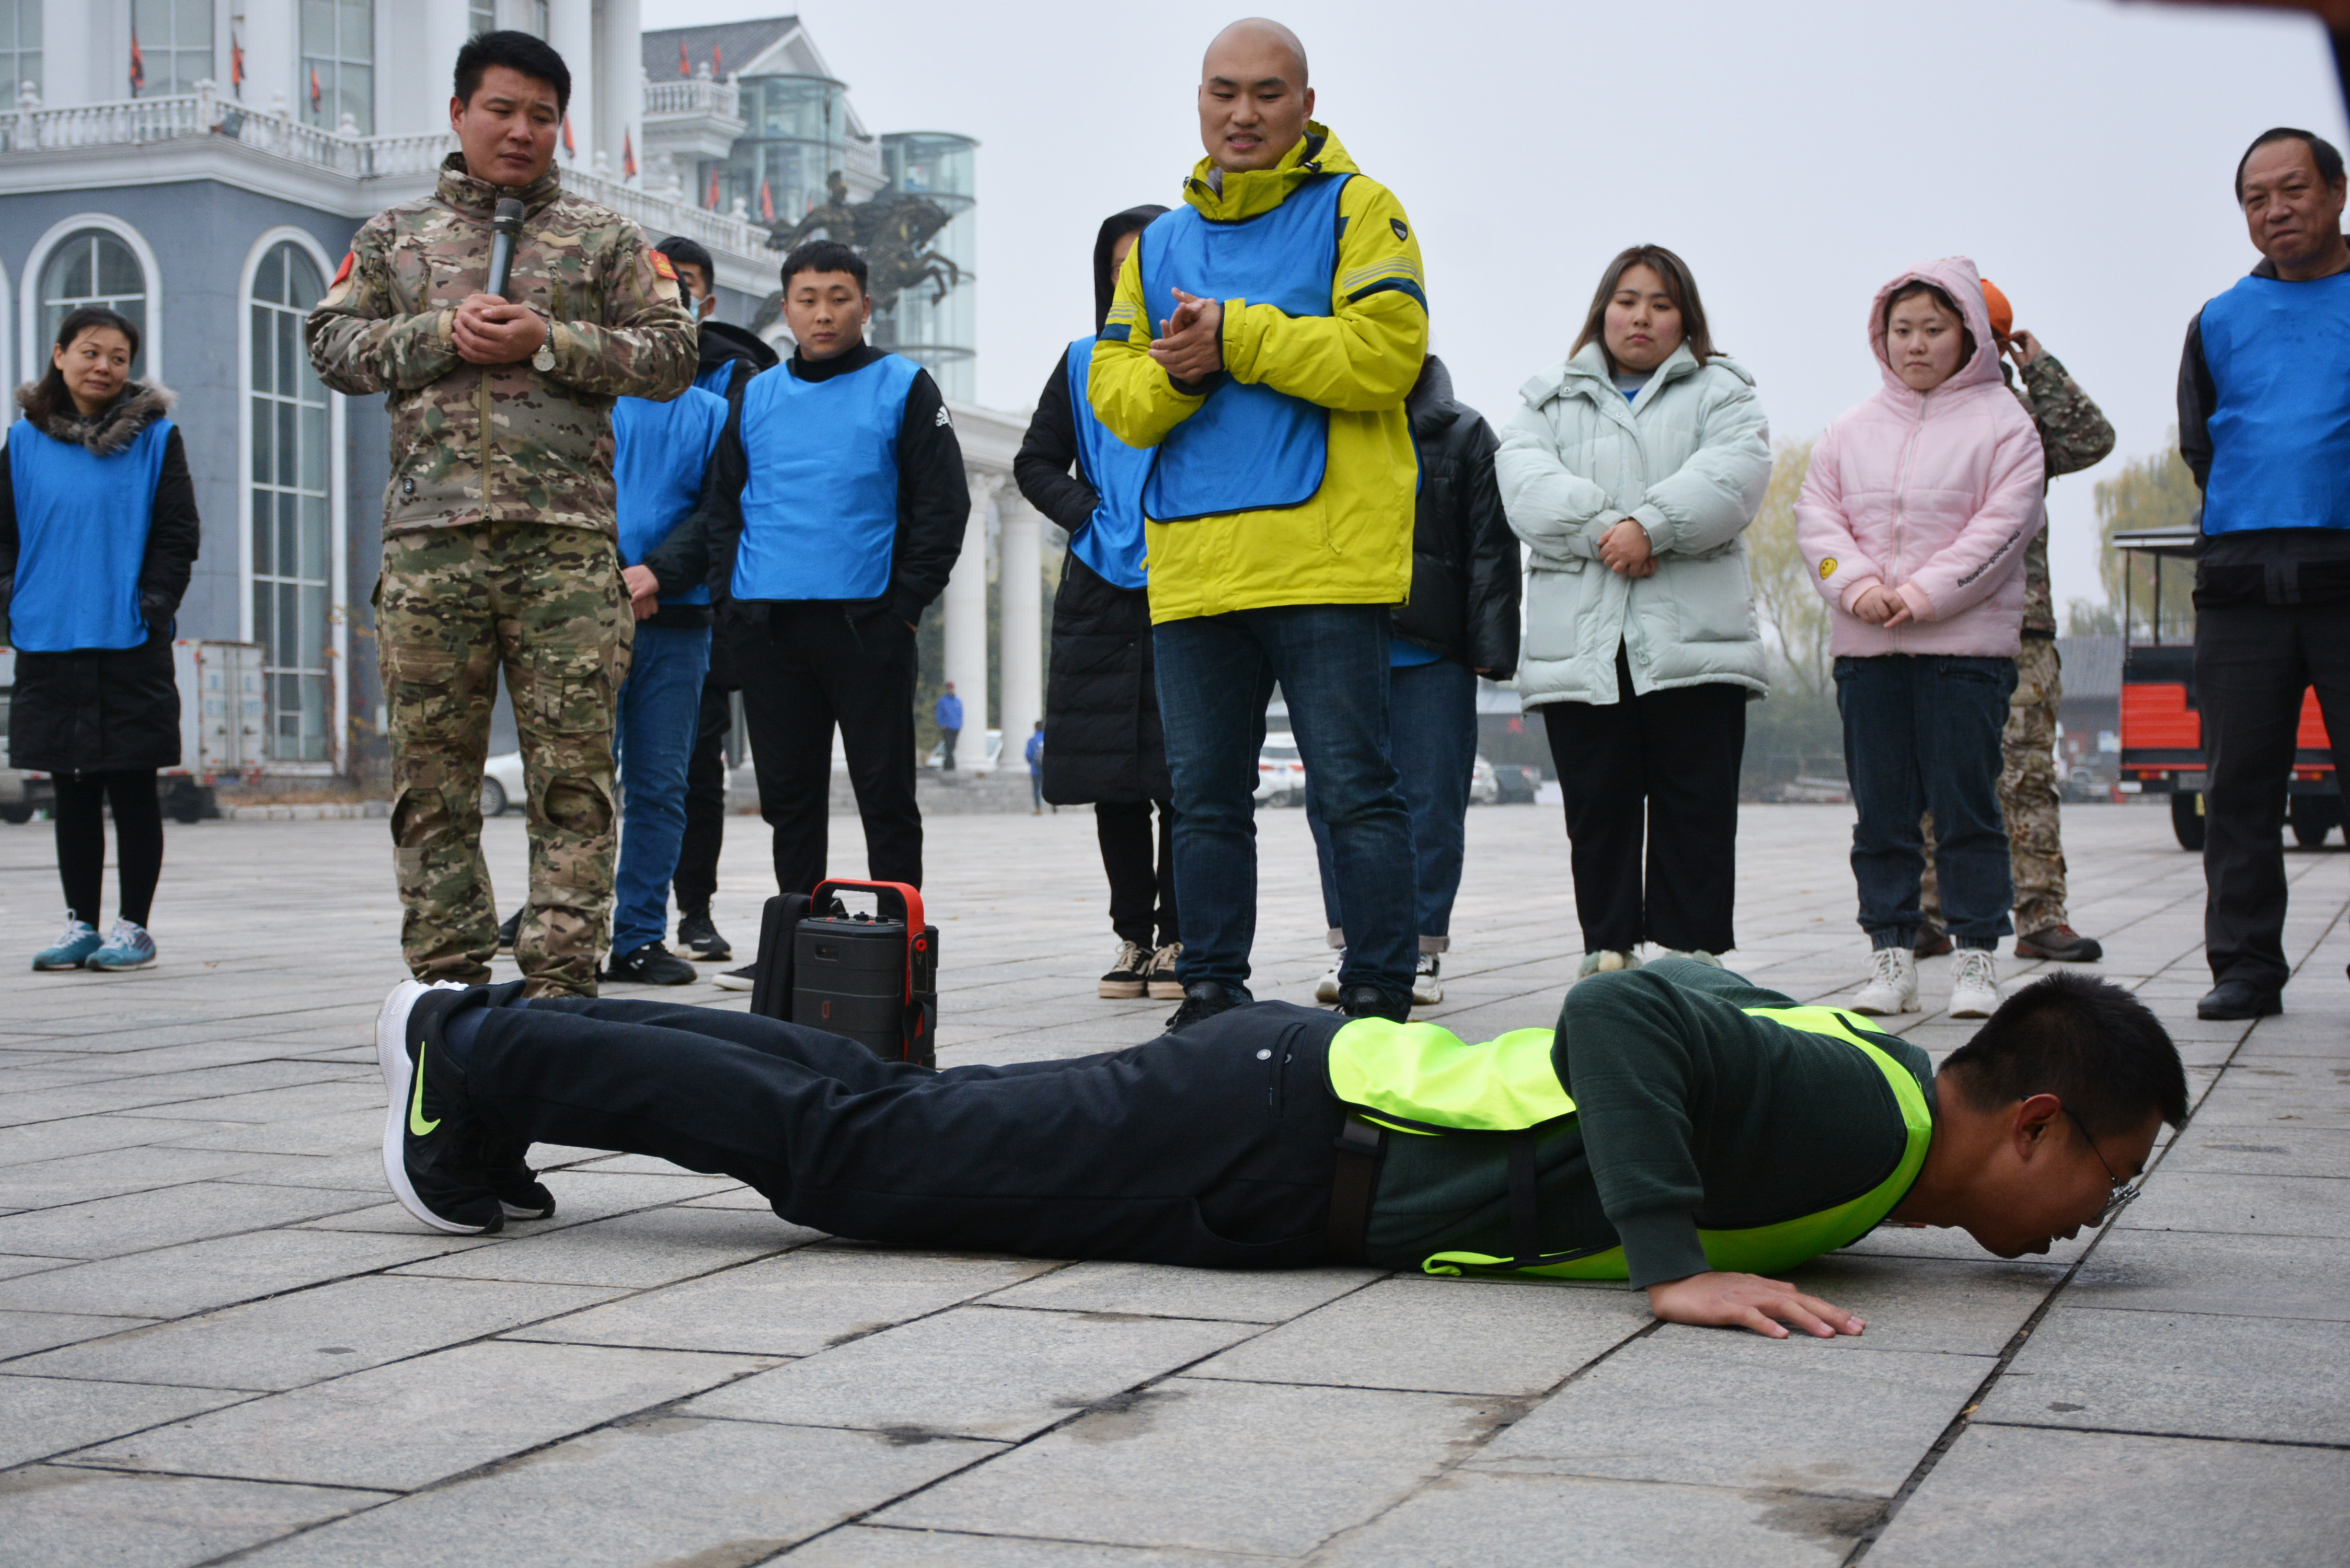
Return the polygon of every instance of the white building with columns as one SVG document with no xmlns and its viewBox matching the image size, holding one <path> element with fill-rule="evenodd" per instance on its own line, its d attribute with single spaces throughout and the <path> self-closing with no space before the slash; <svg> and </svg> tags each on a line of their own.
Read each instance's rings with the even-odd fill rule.
<svg viewBox="0 0 2350 1568">
<path fill-rule="evenodd" d="M 446 128 L 451 70 L 464 38 L 496 26 L 544 35 L 572 67 L 573 93 L 559 161 L 567 187 L 632 217 L 652 239 L 686 234 L 713 253 L 724 316 L 745 322 L 775 285 L 777 258 L 739 191 L 686 190 L 681 168 L 736 167 L 743 83 L 708 69 L 650 80 L 640 0 L 0 0 L 0 83 L 14 84 L 0 112 L 0 358 L 20 381 L 40 374 L 56 325 L 78 304 L 106 303 L 140 321 L 147 341 L 136 373 L 173 389 L 203 521 L 203 552 L 179 620 L 181 636 L 257 642 L 265 670 L 265 774 L 344 775 L 380 749 L 379 696 L 368 607 L 377 570 L 388 436 L 380 401 L 330 394 L 310 374 L 299 331 L 362 222 L 385 207 L 426 194 L 452 141 Z M 1004 646 L 1005 716 L 1038 712 L 1036 566 L 1040 522 L 1010 488 L 1008 474 L 1024 421 L 957 400 L 953 407 L 972 472 L 972 542 L 947 597 L 952 678 L 985 707 L 986 569 L 992 535 L 1006 565 L 1006 623 L 1029 628 Z M 966 139 L 868 137 L 795 19 L 754 24 L 767 47 L 740 58 L 769 78 L 822 77 L 835 88 L 842 137 L 828 151 L 868 194 L 884 179 L 970 184 Z M 967 389 L 967 328 L 951 313 L 900 323 L 905 347 Z M 971 202 L 954 207 L 967 235 Z"/>
</svg>

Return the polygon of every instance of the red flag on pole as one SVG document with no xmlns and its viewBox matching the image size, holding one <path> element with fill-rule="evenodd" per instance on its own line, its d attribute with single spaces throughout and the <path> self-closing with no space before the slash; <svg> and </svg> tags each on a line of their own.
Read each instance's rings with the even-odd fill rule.
<svg viewBox="0 0 2350 1568">
<path fill-rule="evenodd" d="M 314 113 L 320 112 L 322 99 L 321 89 L 317 69 L 314 65 L 309 71 L 309 101 Z"/>
<path fill-rule="evenodd" d="M 679 46 L 680 77 L 690 78 L 691 72 L 689 57 L 685 41 L 681 37 Z"/>
<path fill-rule="evenodd" d="M 719 210 L 721 198 L 719 170 L 717 165 L 713 164 L 711 170 L 708 187 L 707 206 L 709 210 L 715 211 Z"/>
<path fill-rule="evenodd" d="M 142 90 L 145 84 L 142 52 L 139 41 L 135 26 L 131 33 L 129 84 L 131 94 L 135 97 Z"/>
<path fill-rule="evenodd" d="M 623 168 L 624 179 L 634 179 L 638 173 L 638 166 L 633 153 L 632 136 L 624 127 Z"/>
<path fill-rule="evenodd" d="M 562 120 L 561 130 L 562 146 L 567 158 L 576 158 L 576 147 L 570 124 L 567 114 Z"/>
<path fill-rule="evenodd" d="M 763 178 L 760 189 L 760 208 L 763 220 L 770 223 L 775 223 L 775 215 L 769 182 Z"/>
<path fill-rule="evenodd" d="M 244 75 L 244 56 L 241 47 L 233 30 L 232 36 L 232 83 L 234 95 L 241 100 L 241 89 Z"/>
<path fill-rule="evenodd" d="M 723 78 L 723 56 L 720 47 L 713 42 L 712 50 L 712 72 L 713 78 Z"/>
</svg>

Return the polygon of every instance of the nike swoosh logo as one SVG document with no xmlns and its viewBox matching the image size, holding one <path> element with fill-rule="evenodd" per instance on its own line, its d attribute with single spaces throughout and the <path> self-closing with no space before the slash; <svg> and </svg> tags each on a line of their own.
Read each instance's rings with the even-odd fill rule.
<svg viewBox="0 0 2350 1568">
<path fill-rule="evenodd" d="M 424 1086 L 425 1054 L 429 1047 L 429 1042 L 420 1044 L 416 1064 L 413 1096 L 409 1119 L 409 1131 L 414 1137 L 429 1137 L 441 1124 L 439 1117 L 427 1123 L 422 1116 L 421 1106 Z"/>
</svg>

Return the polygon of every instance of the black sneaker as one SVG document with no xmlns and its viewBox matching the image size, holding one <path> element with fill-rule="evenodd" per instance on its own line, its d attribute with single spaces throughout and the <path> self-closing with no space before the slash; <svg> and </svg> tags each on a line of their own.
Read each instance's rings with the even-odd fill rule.
<svg viewBox="0 0 2350 1568">
<path fill-rule="evenodd" d="M 609 957 L 599 976 L 605 981 L 670 986 L 692 984 L 700 978 L 691 964 L 670 951 L 661 942 L 656 940 L 643 944 L 627 954 Z"/>
<path fill-rule="evenodd" d="M 514 951 L 524 910 L 519 909 L 498 926 L 496 940 L 496 952 L 510 954 Z"/>
<path fill-rule="evenodd" d="M 732 959 L 731 946 L 717 930 L 710 915 L 705 911 L 699 914 L 681 914 L 678 928 L 678 942 L 687 957 L 702 962 L 721 963 Z"/>
<path fill-rule="evenodd" d="M 389 1096 L 383 1153 L 387 1180 L 404 1209 L 435 1230 L 462 1234 L 494 1232 L 503 1229 L 505 1213 L 480 1159 L 480 1137 L 465 1096 L 463 1075 L 434 1039 L 440 1020 L 464 988 L 447 981 L 430 986 L 410 979 L 394 987 L 380 1012 L 377 1028 L 379 1057 Z"/>
<path fill-rule="evenodd" d="M 1169 1033 L 1177 1033 L 1237 1007 L 1247 1005 L 1247 1000 L 1221 982 L 1213 981 L 1197 981 L 1186 986 L 1181 1005 L 1167 1019 L 1165 1027 Z"/>
<path fill-rule="evenodd" d="M 1378 986 L 1366 983 L 1346 985 L 1342 990 L 1336 1010 L 1353 1018 L 1374 1017 L 1387 1019 L 1399 1023 L 1409 1022 L 1411 1002 L 1410 993 L 1391 993 Z"/>
<path fill-rule="evenodd" d="M 757 977 L 757 966 L 754 964 L 721 972 L 714 977 L 714 983 L 721 989 L 747 992 L 754 990 Z"/>
<path fill-rule="evenodd" d="M 542 1220 L 553 1217 L 556 1209 L 556 1199 L 521 1155 L 515 1155 L 510 1163 L 494 1167 L 488 1178 L 506 1220 Z"/>
<path fill-rule="evenodd" d="M 1148 971 L 1152 960 L 1152 951 L 1131 940 L 1122 940 L 1109 970 L 1101 976 L 1097 985 L 1097 996 L 1103 999 L 1132 1000 L 1144 997 L 1148 988 Z"/>
</svg>

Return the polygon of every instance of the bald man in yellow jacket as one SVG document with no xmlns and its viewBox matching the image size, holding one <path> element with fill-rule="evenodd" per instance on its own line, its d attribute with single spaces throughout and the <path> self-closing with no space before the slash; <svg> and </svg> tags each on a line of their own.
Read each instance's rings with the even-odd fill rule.
<svg viewBox="0 0 2350 1568">
<path fill-rule="evenodd" d="M 1303 47 L 1278 24 L 1249 20 L 1226 28 L 1208 48 L 1198 98 L 1206 155 L 1184 183 L 1184 205 L 1154 222 L 1128 254 L 1088 369 L 1087 402 L 1126 444 L 1157 451 L 1142 498 L 1159 691 L 1178 816 L 1174 840 L 1185 1001 L 1169 1023 L 1177 1030 L 1246 1001 L 1255 899 L 1253 801 L 1267 701 L 1277 682 L 1289 708 L 1313 809 L 1329 829 L 1348 949 L 1340 968 L 1340 1010 L 1356 1016 L 1407 1017 L 1417 953 L 1410 825 L 1388 750 L 1388 666 L 1396 654 L 1388 612 L 1409 596 L 1418 465 L 1404 403 L 1427 354 L 1427 306 L 1417 237 L 1394 194 L 1362 175 L 1333 133 L 1315 119 Z"/>
</svg>

